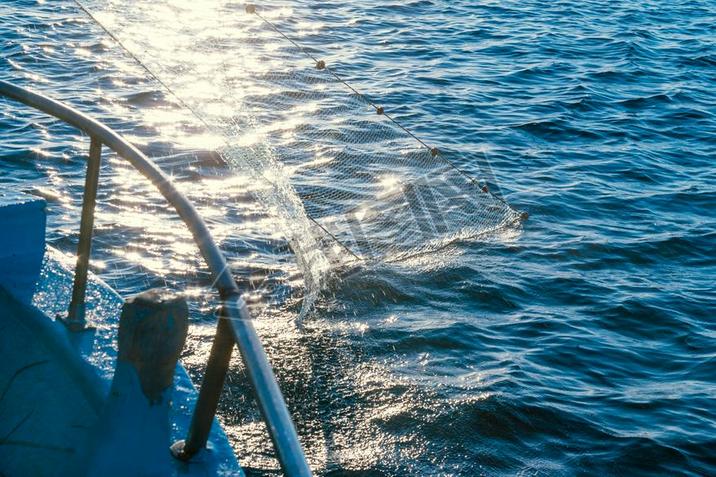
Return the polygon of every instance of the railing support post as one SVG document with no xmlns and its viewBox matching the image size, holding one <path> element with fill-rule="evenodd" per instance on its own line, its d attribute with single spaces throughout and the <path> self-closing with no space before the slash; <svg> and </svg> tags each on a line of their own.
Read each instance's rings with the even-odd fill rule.
<svg viewBox="0 0 716 477">
<path fill-rule="evenodd" d="M 85 182 L 77 257 L 71 300 L 66 321 L 70 330 L 77 331 L 85 328 L 85 297 L 89 262 L 94 222 L 94 212 L 96 203 L 101 157 L 101 151 L 102 145 L 99 138 L 92 136 L 90 146 Z"/>
<path fill-rule="evenodd" d="M 174 456 L 181 460 L 188 460 L 198 452 L 206 447 L 209 435 L 228 370 L 233 349 L 235 343 L 228 317 L 222 312 L 218 320 L 217 328 L 193 415 L 186 440 L 176 442 L 171 449 Z"/>
<path fill-rule="evenodd" d="M 246 303 L 237 295 L 231 295 L 223 299 L 222 314 L 219 320 L 215 339 L 186 441 L 178 441 L 172 447 L 173 456 L 186 461 L 205 447 L 220 395 L 234 344 L 236 344 L 242 356 L 256 399 L 274 445 L 279 462 L 286 477 L 308 477 L 312 475 L 299 441 L 293 422 L 265 352 L 253 325 Z"/>
</svg>

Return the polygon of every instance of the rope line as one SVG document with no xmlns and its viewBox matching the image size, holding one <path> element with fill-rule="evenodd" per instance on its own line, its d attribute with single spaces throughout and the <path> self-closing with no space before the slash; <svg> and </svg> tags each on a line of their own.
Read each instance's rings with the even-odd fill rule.
<svg viewBox="0 0 716 477">
<path fill-rule="evenodd" d="M 440 156 L 440 159 L 444 161 L 474 184 L 478 183 L 478 180 L 470 174 L 459 167 L 452 161 L 442 156 L 438 148 L 430 146 L 406 127 L 389 114 L 385 112 L 384 108 L 374 103 L 371 99 L 360 92 L 336 72 L 326 64 L 324 60 L 320 60 L 296 41 L 287 35 L 272 22 L 258 12 L 255 5 L 251 4 L 247 4 L 245 8 L 246 12 L 250 14 L 254 14 L 259 18 L 274 31 L 292 44 L 299 50 L 314 61 L 318 70 L 325 70 L 335 78 L 339 82 L 348 88 L 366 103 L 375 109 L 376 113 L 384 116 L 399 128 L 419 143 L 430 152 L 433 157 Z"/>
<path fill-rule="evenodd" d="M 211 129 L 208 123 L 187 103 L 155 73 L 135 55 L 133 51 L 128 47 L 115 35 L 88 9 L 78 0 L 74 0 L 75 4 L 92 20 L 136 63 L 179 102 L 181 106 L 191 112 L 207 129 Z"/>
</svg>

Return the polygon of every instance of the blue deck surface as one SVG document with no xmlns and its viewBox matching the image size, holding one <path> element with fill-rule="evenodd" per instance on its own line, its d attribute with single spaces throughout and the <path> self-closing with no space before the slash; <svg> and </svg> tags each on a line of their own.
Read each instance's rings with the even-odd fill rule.
<svg viewBox="0 0 716 477">
<path fill-rule="evenodd" d="M 72 274 L 69 267 L 74 260 L 50 248 L 47 252 L 34 293 L 31 306 L 21 304 L 3 292 L 0 303 L 4 339 L 2 349 L 5 365 L 18 361 L 16 368 L 23 369 L 28 366 L 24 361 L 34 359 L 46 367 L 53 366 L 54 374 L 40 368 L 26 385 L 9 377 L 5 390 L 15 387 L 0 406 L 4 421 L 9 424 L 22 418 L 21 408 L 33 402 L 30 416 L 43 416 L 43 422 L 23 421 L 13 433 L 25 435 L 25 442 L 39 443 L 31 448 L 36 455 L 25 455 L 27 463 L 39 458 L 30 472 L 34 475 L 62 475 L 63 466 L 45 467 L 52 465 L 52 459 L 35 448 L 43 444 L 53 458 L 58 454 L 81 455 L 84 449 L 78 448 L 85 438 L 68 436 L 61 440 L 63 446 L 59 451 L 41 442 L 53 439 L 58 430 L 52 426 L 69 425 L 63 421 L 78 402 L 62 402 L 61 398 L 68 396 L 74 401 L 86 399 L 91 403 L 83 418 L 80 410 L 74 411 L 76 424 L 90 425 L 96 418 L 108 393 L 116 362 L 117 329 L 122 300 L 114 291 L 94 276 L 90 277 L 87 293 L 87 315 L 88 325 L 95 328 L 94 337 L 87 335 L 92 347 L 85 347 L 87 354 L 82 357 L 68 340 L 63 325 L 51 319 L 67 310 L 72 286 Z M 207 451 L 199 455 L 194 463 L 187 464 L 176 461 L 173 475 L 241 475 L 235 456 L 219 424 L 215 421 Z M 171 442 L 167 442 L 166 451 L 168 456 L 170 443 L 185 438 L 196 397 L 196 391 L 183 367 L 179 365 L 176 370 L 170 417 Z M 0 454 L 9 447 L 15 451 L 20 448 L 9 444 L 0 450 Z M 57 403 L 48 399 L 48 392 Z M 3 369 L 11 376 L 14 371 Z"/>
</svg>

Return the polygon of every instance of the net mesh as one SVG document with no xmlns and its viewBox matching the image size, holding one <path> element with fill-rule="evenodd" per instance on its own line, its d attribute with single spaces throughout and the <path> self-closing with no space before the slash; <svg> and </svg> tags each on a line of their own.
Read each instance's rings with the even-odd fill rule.
<svg viewBox="0 0 716 477">
<path fill-rule="evenodd" d="M 387 104 L 385 108 L 354 89 L 331 64 L 326 64 L 317 49 L 302 46 L 293 26 L 281 27 L 281 17 L 293 13 L 280 9 L 246 7 L 242 4 L 214 2 L 136 4 L 125 0 L 98 0 L 84 5 L 101 25 L 173 94 L 179 106 L 189 108 L 208 131 L 222 139 L 221 158 L 262 184 L 258 199 L 282 220 L 302 268 L 319 281 L 327 267 L 353 261 L 395 261 L 436 250 L 452 242 L 487 234 L 518 223 L 521 215 L 488 189 L 480 171 L 474 172 L 475 161 L 447 148 L 435 148 L 416 137 L 394 118 Z M 462 169 L 463 165 L 474 168 L 468 173 Z"/>
</svg>

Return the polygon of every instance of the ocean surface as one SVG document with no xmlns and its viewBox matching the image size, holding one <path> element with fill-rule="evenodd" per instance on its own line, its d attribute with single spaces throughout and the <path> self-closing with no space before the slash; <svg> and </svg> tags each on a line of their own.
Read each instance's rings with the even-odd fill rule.
<svg viewBox="0 0 716 477">
<path fill-rule="evenodd" d="M 294 225 L 307 221 L 293 199 L 264 193 L 245 163 L 227 163 L 226 147 L 238 137 L 207 126 L 206 117 L 233 118 L 237 86 L 210 84 L 218 66 L 254 57 L 252 50 L 221 41 L 254 27 L 240 3 L 95 0 L 86 2 L 180 98 L 171 94 L 70 0 L 0 1 L 0 78 L 47 93 L 102 119 L 132 140 L 170 174 L 205 217 L 251 301 L 256 321 L 316 475 L 716 476 L 716 30 L 716 3 L 710 1 L 352 1 L 272 1 L 256 5 L 261 14 L 308 48 L 427 143 L 437 147 L 529 219 L 491 234 L 454 241 L 408 260 L 365 262 L 340 271 L 306 259 Z M 217 302 L 190 235 L 149 184 L 120 159 L 107 152 L 102 169 L 92 268 L 125 297 L 153 286 L 168 286 L 188 293 L 193 323 L 183 362 L 195 379 L 200 379 L 213 334 Z M 70 255 L 77 245 L 87 139 L 68 126 L 0 98 L 0 185 L 41 195 L 48 200 L 48 243 Z M 218 412 L 240 460 L 249 475 L 273 475 L 280 472 L 237 356 Z M 270 109 L 254 112 L 269 139 L 278 136 L 299 156 L 313 146 L 291 140 L 301 121 L 272 126 Z M 181 31 L 188 26 L 212 33 L 199 55 L 182 49 Z M 286 109 L 303 107 L 305 97 L 277 87 L 260 93 Z M 335 193 L 359 193 L 359 172 L 320 185 Z M 339 131 L 356 106 L 347 100 L 330 111 Z M 285 54 L 289 45 L 281 37 L 255 36 Z M 279 144 L 275 159 L 292 166 L 286 174 L 301 175 Z M 349 124 L 372 136 L 375 124 Z M 172 23 L 161 9 L 171 3 Z"/>
</svg>

